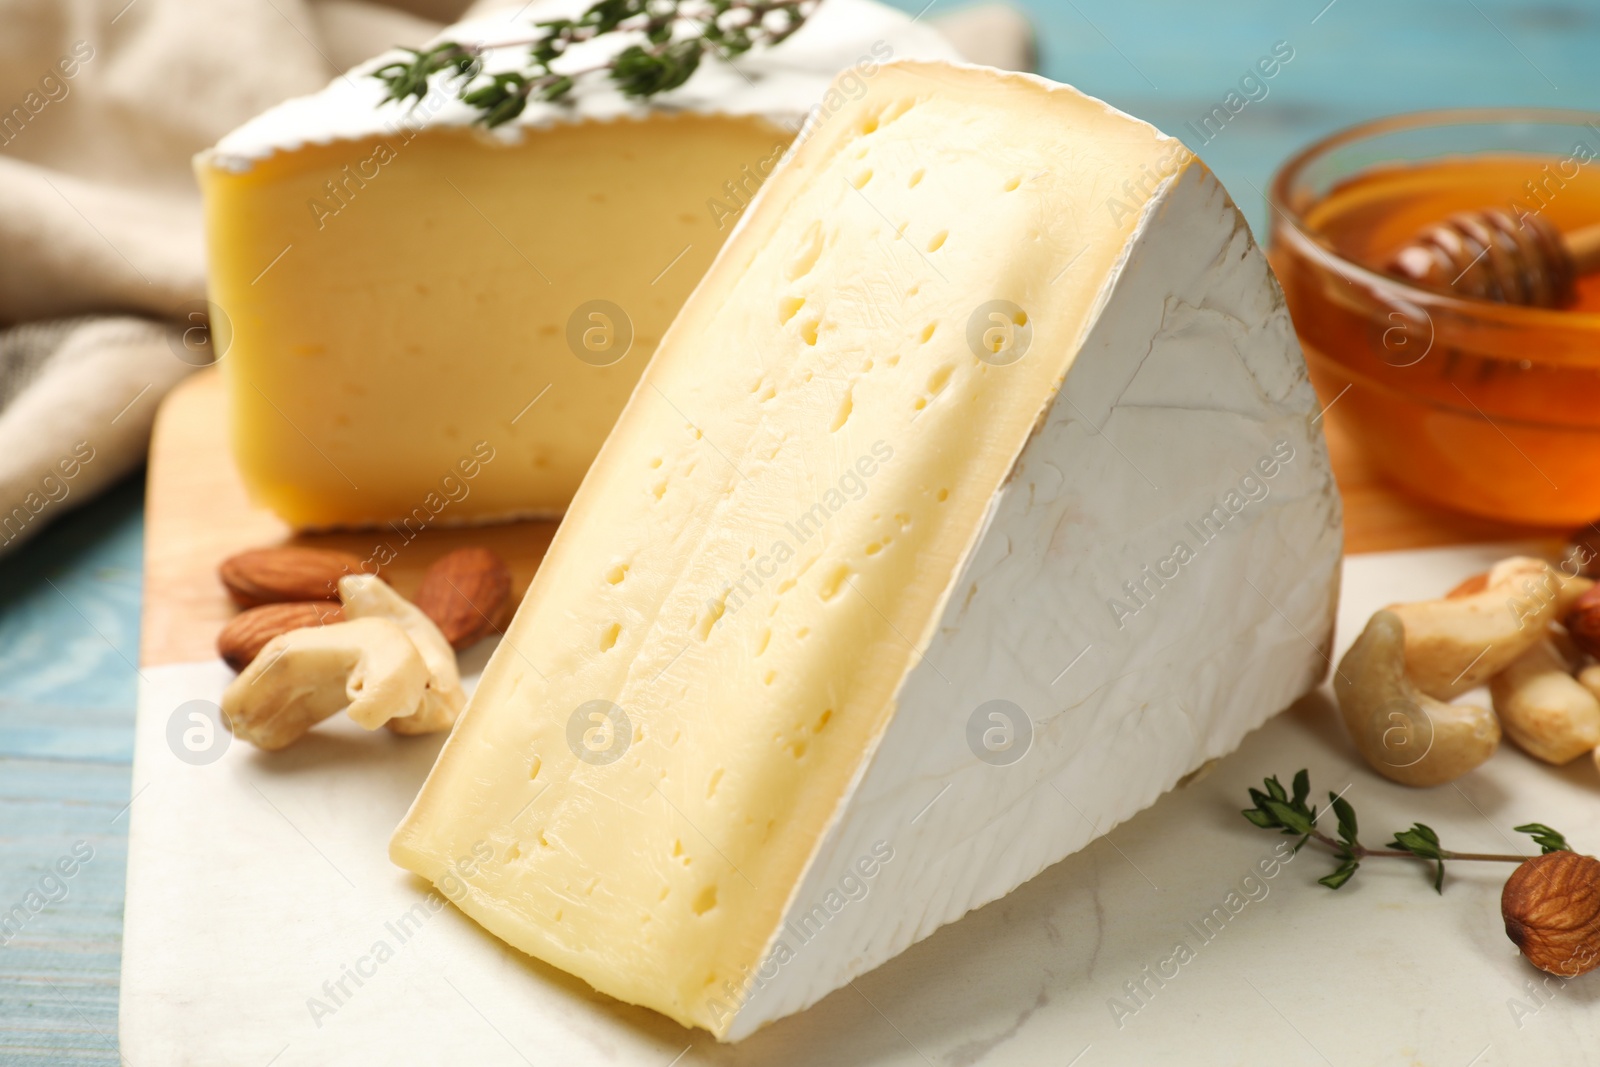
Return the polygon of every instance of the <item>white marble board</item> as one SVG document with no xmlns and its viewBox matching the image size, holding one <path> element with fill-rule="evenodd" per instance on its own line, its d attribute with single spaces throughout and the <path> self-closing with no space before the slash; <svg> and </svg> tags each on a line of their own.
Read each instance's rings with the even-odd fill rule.
<svg viewBox="0 0 1600 1067">
<path fill-rule="evenodd" d="M 289 751 L 270 755 L 233 743 L 213 763 L 184 763 L 167 741 L 174 713 L 189 700 L 217 701 L 231 673 L 216 662 L 145 668 L 138 712 L 121 1001 L 122 1055 L 130 1065 L 292 1067 L 355 1064 L 518 1065 L 949 1065 L 1434 1065 L 1445 1067 L 1600 1062 L 1600 975 L 1562 985 L 1527 966 L 1504 935 L 1498 912 L 1505 865 L 1453 864 L 1442 898 L 1413 864 L 1372 861 L 1338 894 L 1315 884 L 1333 864 L 1310 848 L 1265 879 L 1258 868 L 1281 840 L 1240 819 L 1247 785 L 1309 767 L 1317 797 L 1345 788 L 1370 840 L 1420 819 L 1437 828 L 1449 848 L 1527 852 L 1512 826 L 1535 819 L 1559 827 L 1584 851 L 1600 850 L 1600 775 L 1586 758 L 1560 770 L 1536 763 L 1509 746 L 1458 784 L 1421 792 L 1390 784 L 1361 765 L 1324 691 L 1274 719 L 1205 775 L 996 903 L 974 912 L 811 1008 L 733 1047 L 607 996 L 502 944 L 449 906 L 416 910 L 429 888 L 387 861 L 385 843 L 430 766 L 440 739 L 403 739 L 332 722 Z M 1349 557 L 1338 632 L 1341 652 L 1374 609 L 1391 600 L 1434 597 L 1510 550 L 1484 546 Z"/>
</svg>

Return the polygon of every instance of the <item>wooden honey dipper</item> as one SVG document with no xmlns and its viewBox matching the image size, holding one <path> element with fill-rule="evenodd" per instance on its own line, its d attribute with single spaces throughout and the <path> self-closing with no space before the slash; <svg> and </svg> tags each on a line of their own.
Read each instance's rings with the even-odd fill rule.
<svg viewBox="0 0 1600 1067">
<path fill-rule="evenodd" d="M 1521 223 L 1507 211 L 1494 208 L 1457 214 L 1424 230 L 1392 257 L 1385 270 L 1391 274 L 1434 291 L 1498 302 L 1558 309 L 1575 301 L 1575 278 L 1600 268 L 1600 224 L 1563 234 L 1537 215 L 1524 215 Z"/>
</svg>

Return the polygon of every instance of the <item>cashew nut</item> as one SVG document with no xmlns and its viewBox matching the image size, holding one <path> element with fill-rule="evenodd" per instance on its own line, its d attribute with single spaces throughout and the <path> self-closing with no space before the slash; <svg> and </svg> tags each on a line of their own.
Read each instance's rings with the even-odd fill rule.
<svg viewBox="0 0 1600 1067">
<path fill-rule="evenodd" d="M 420 609 L 397 593 L 381 578 L 365 574 L 351 574 L 339 579 L 338 591 L 346 618 L 385 618 L 403 629 L 421 655 L 430 675 L 424 695 L 415 713 L 391 718 L 386 725 L 397 734 L 414 735 L 447 730 L 452 726 L 467 701 L 460 680 L 455 652 L 441 631 Z"/>
<path fill-rule="evenodd" d="M 1572 591 L 1586 579 L 1566 579 L 1544 561 L 1525 557 L 1513 557 L 1498 564 L 1490 572 L 1486 588 L 1481 592 L 1429 601 L 1392 605 L 1385 610 L 1397 616 L 1404 626 L 1406 670 L 1418 691 L 1445 701 L 1478 686 L 1500 672 L 1545 636 L 1548 627 L 1582 591 Z"/>
<path fill-rule="evenodd" d="M 1485 762 L 1496 751 L 1502 731 L 1490 710 L 1472 705 L 1452 705 L 1432 698 L 1411 682 L 1407 670 L 1409 647 L 1404 620 L 1393 610 L 1375 612 L 1364 630 L 1344 656 L 1334 677 L 1334 688 L 1347 729 L 1364 758 L 1376 771 L 1399 783 L 1414 786 L 1430 786 L 1450 782 Z"/>
<path fill-rule="evenodd" d="M 1570 666 L 1550 638 L 1537 643 L 1490 682 L 1493 706 L 1509 739 L 1531 755 L 1553 764 L 1562 765 L 1600 746 L 1600 700 L 1570 674 Z"/>
<path fill-rule="evenodd" d="M 232 733 L 266 750 L 277 750 L 288 746 L 319 722 L 344 709 L 361 726 L 373 730 L 396 715 L 409 715 L 421 704 L 431 675 L 411 638 L 395 623 L 386 619 L 364 618 L 323 626 L 296 629 L 273 638 L 225 690 L 221 706 Z"/>
<path fill-rule="evenodd" d="M 1565 617 L 1579 598 L 1596 584 L 1592 579 L 1574 574 L 1570 574 L 1539 559 L 1531 557 L 1509 557 L 1495 565 L 1487 574 L 1487 587 L 1493 588 L 1510 586 L 1514 594 L 1533 599 L 1547 599 L 1554 595 L 1556 603 L 1556 616 L 1558 620 Z"/>
</svg>

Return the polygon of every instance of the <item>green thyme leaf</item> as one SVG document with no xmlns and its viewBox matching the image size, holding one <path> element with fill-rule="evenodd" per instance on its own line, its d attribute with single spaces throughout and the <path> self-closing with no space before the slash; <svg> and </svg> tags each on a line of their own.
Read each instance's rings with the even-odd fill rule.
<svg viewBox="0 0 1600 1067">
<path fill-rule="evenodd" d="M 1351 847 L 1358 844 L 1357 835 L 1358 831 L 1357 818 L 1353 808 L 1350 803 L 1337 794 L 1329 792 L 1330 805 L 1338 820 L 1338 830 L 1341 840 Z"/>
<path fill-rule="evenodd" d="M 1352 858 L 1342 864 L 1333 872 L 1317 881 L 1321 884 L 1333 890 L 1339 889 L 1350 880 L 1360 865 L 1359 861 Z"/>
<path fill-rule="evenodd" d="M 1403 851 L 1407 851 L 1423 859 L 1432 860 L 1435 864 L 1434 888 L 1441 894 L 1444 874 L 1444 859 L 1438 836 L 1431 828 L 1424 824 L 1415 823 L 1410 830 L 1398 832 L 1389 847 Z"/>
<path fill-rule="evenodd" d="M 1298 834 L 1309 835 L 1313 829 L 1312 821 L 1304 812 L 1288 804 L 1273 800 L 1267 800 L 1266 810 L 1284 827 Z"/>
<path fill-rule="evenodd" d="M 459 98 L 480 112 L 478 120 L 491 127 L 516 119 L 530 99 L 556 103 L 567 102 L 581 77 L 605 72 L 624 95 L 641 99 L 682 87 L 695 72 L 708 48 L 727 60 L 759 46 L 771 47 L 783 41 L 805 22 L 818 0 L 596 0 L 580 16 L 534 22 L 535 37 L 525 42 L 527 59 L 523 70 L 493 75 L 486 83 L 480 81 L 482 48 L 447 41 L 426 50 L 404 49 L 407 58 L 384 64 L 371 74 L 386 86 L 383 102 L 424 100 L 437 76 L 456 80 Z M 627 33 L 633 42 L 592 68 L 556 71 L 553 66 L 576 45 L 613 33 Z M 513 47 L 509 42 L 488 48 Z"/>
<path fill-rule="evenodd" d="M 1516 832 L 1528 834 L 1532 836 L 1541 849 L 1541 854 L 1546 854 L 1558 851 L 1567 851 L 1571 850 L 1564 836 L 1559 832 L 1541 823 L 1528 823 L 1514 828 Z"/>
<path fill-rule="evenodd" d="M 1246 809 L 1240 813 L 1255 826 L 1265 829 L 1275 828 L 1278 824 L 1275 819 L 1268 813 L 1259 809 Z"/>
</svg>

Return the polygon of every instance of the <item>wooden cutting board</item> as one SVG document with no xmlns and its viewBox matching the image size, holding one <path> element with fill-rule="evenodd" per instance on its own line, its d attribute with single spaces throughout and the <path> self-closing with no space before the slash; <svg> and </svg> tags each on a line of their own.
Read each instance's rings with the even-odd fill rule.
<svg viewBox="0 0 1600 1067">
<path fill-rule="evenodd" d="M 390 531 L 374 530 L 297 536 L 278 517 L 250 502 L 233 462 L 227 436 L 225 397 L 219 372 L 208 368 L 185 381 L 166 398 L 157 417 L 151 445 L 146 503 L 145 566 L 140 661 L 147 666 L 215 659 L 215 637 L 225 621 L 237 612 L 216 575 L 221 560 L 248 548 L 290 543 L 339 548 L 367 559 L 378 542 L 387 541 L 398 552 L 395 561 L 383 569 L 383 577 L 405 596 L 413 594 L 429 564 L 454 549 L 471 545 L 488 547 L 505 558 L 513 573 L 512 597 L 522 597 L 558 525 L 549 521 L 523 521 L 475 527 L 429 527 L 407 544 Z"/>
<path fill-rule="evenodd" d="M 399 540 L 381 530 L 297 536 L 274 515 L 250 503 L 233 464 L 227 438 L 224 396 L 218 371 L 209 368 L 192 377 L 167 396 L 156 422 L 151 449 L 147 491 L 142 663 L 149 666 L 212 659 L 216 632 L 235 611 L 217 578 L 217 565 L 230 554 L 246 549 L 285 542 L 341 548 L 366 558 L 381 539 Z M 1334 469 L 1344 497 L 1347 554 L 1447 545 L 1537 539 L 1562 533 L 1458 515 L 1405 497 L 1379 479 L 1350 443 L 1339 421 L 1337 406 L 1329 411 L 1327 431 Z M 398 558 L 383 574 L 402 594 L 411 595 L 431 561 L 458 547 L 481 544 L 503 555 L 513 571 L 513 597 L 521 597 L 553 537 L 555 522 L 522 521 L 478 527 L 428 529 L 398 551 Z"/>
</svg>

